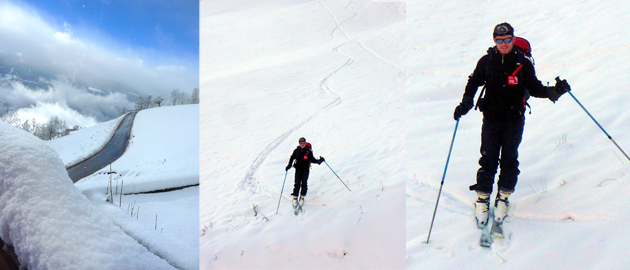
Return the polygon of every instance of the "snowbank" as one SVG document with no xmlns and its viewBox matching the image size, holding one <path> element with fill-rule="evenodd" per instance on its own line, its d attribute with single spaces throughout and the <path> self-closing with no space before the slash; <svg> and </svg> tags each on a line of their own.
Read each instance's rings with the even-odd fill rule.
<svg viewBox="0 0 630 270">
<path fill-rule="evenodd" d="M 57 153 L 40 140 L 29 133 L 22 131 L 4 123 L 0 123 L 0 229 L 0 235 L 4 241 L 14 246 L 20 264 L 30 269 L 129 269 L 174 269 L 167 262 L 151 253 L 136 241 L 122 231 L 108 219 L 103 218 L 103 213 L 88 200 L 72 183 L 68 177 L 64 166 Z"/>
</svg>

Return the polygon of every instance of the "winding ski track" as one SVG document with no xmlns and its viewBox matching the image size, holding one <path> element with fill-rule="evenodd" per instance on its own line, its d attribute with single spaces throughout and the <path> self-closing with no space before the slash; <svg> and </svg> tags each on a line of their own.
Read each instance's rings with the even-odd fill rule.
<svg viewBox="0 0 630 270">
<path fill-rule="evenodd" d="M 331 37 L 338 39 L 335 34 L 338 30 L 347 41 L 333 48 L 332 52 L 337 55 L 341 55 L 348 58 L 346 62 L 339 67 L 328 74 L 320 80 L 316 90 L 325 91 L 337 97 L 334 100 L 312 114 L 296 125 L 292 127 L 279 136 L 270 143 L 259 153 L 251 164 L 244 177 L 237 187 L 244 190 L 249 188 L 253 194 L 260 192 L 262 188 L 258 183 L 256 176 L 257 171 L 271 153 L 292 134 L 310 121 L 315 117 L 321 113 L 337 106 L 343 102 L 343 97 L 332 89 L 327 82 L 339 71 L 353 64 L 355 59 L 348 55 L 340 51 L 342 47 L 351 43 L 356 43 L 374 57 L 378 60 L 384 63 L 399 72 L 399 76 L 406 76 L 404 69 L 385 59 L 369 48 L 358 38 L 352 38 L 345 30 L 342 26 L 342 24 L 358 16 L 359 12 L 353 12 L 353 15 L 340 22 L 333 12 L 320 0 L 319 2 L 324 9 L 329 13 L 336 26 L 330 32 Z M 270 197 L 275 196 L 277 192 L 270 192 Z M 348 9 L 349 5 L 344 8 Z"/>
</svg>

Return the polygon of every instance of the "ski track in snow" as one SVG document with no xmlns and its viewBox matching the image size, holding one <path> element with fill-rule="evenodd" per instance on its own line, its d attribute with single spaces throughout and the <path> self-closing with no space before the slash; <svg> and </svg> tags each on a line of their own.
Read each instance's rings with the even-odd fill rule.
<svg viewBox="0 0 630 270">
<path fill-rule="evenodd" d="M 269 155 L 272 152 L 294 132 L 300 128 L 322 112 L 330 109 L 342 103 L 343 101 L 343 97 L 334 91 L 326 82 L 339 71 L 346 67 L 351 65 L 355 60 L 351 57 L 339 52 L 339 48 L 351 42 L 351 41 L 332 48 L 333 53 L 347 57 L 348 59 L 345 63 L 322 79 L 319 83 L 317 89 L 328 92 L 336 96 L 335 100 L 315 112 L 304 120 L 288 130 L 274 140 L 260 153 L 256 157 L 248 169 L 244 178 L 239 185 L 240 190 L 241 189 L 251 188 L 252 193 L 260 193 L 261 187 L 256 180 L 256 172 Z M 341 31 L 346 38 L 350 38 L 332 12 L 320 0 L 320 4 L 327 10 L 335 22 L 336 26 L 331 32 L 331 36 L 334 37 L 334 33 L 338 30 Z M 362 47 L 372 54 L 380 58 L 374 53 L 363 45 Z M 355 17 L 359 14 L 355 12 L 355 14 L 344 21 L 345 22 Z M 269 195 L 271 198 L 271 194 L 276 194 L 270 190 Z M 359 42 L 357 39 L 353 39 Z"/>
<path fill-rule="evenodd" d="M 332 12 L 329 8 L 324 5 L 322 0 L 319 0 L 319 2 L 330 15 L 335 22 L 336 26 L 331 32 L 331 36 L 335 37 L 334 33 L 338 30 L 341 32 L 346 39 L 350 39 L 351 40 L 341 45 L 334 48 L 333 51 L 338 54 L 338 49 L 344 45 L 349 44 L 347 43 L 355 42 L 362 48 L 378 60 L 393 68 L 398 71 L 400 76 L 407 76 L 405 69 L 382 57 L 375 52 L 369 48 L 358 38 L 353 38 L 347 34 L 341 25 L 345 22 L 349 20 L 358 16 L 359 12 L 354 12 L 354 14 L 345 20 L 340 23 L 336 16 Z M 350 10 L 349 8 L 350 4 L 345 8 Z M 350 57 L 344 54 L 346 57 Z"/>
<path fill-rule="evenodd" d="M 442 189 L 442 194 L 440 194 L 458 205 L 454 207 L 450 207 L 448 204 L 440 205 L 450 212 L 466 215 L 471 214 L 467 211 L 461 211 L 464 209 L 469 209 L 471 204 L 473 205 L 472 208 L 474 208 L 474 202 L 470 200 L 466 197 L 461 196 L 455 193 L 451 193 L 446 189 Z M 427 194 L 426 196 L 422 195 L 415 194 L 411 194 L 407 193 L 407 196 L 416 199 L 417 201 L 421 201 L 434 204 L 437 198 L 438 190 L 440 189 L 439 185 L 435 185 L 429 182 L 422 182 L 418 181 L 419 187 L 415 189 L 415 193 L 419 193 L 424 189 L 431 189 L 435 192 L 421 192 Z M 444 198 L 440 200 L 444 203 Z"/>
<path fill-rule="evenodd" d="M 321 113 L 337 106 L 343 102 L 343 97 L 329 86 L 327 82 L 336 74 L 341 70 L 353 64 L 356 59 L 340 51 L 340 48 L 352 43 L 356 43 L 376 59 L 391 67 L 398 72 L 399 76 L 406 76 L 405 70 L 397 65 L 385 59 L 369 48 L 358 38 L 353 38 L 343 29 L 342 24 L 358 16 L 359 12 L 353 12 L 353 15 L 344 20 L 340 23 L 337 18 L 328 7 L 327 8 L 321 0 L 319 2 L 322 6 L 330 15 L 336 26 L 330 32 L 331 37 L 336 38 L 335 32 L 340 31 L 346 39 L 350 39 L 331 49 L 334 54 L 343 56 L 348 58 L 346 62 L 319 81 L 319 83 L 316 89 L 330 93 L 336 97 L 333 101 L 320 109 L 316 111 L 301 122 L 286 131 L 270 143 L 259 153 L 251 164 L 244 177 L 238 185 L 236 189 L 245 190 L 249 189 L 254 194 L 258 194 L 264 189 L 266 197 L 273 198 L 281 194 L 275 191 L 266 188 L 260 184 L 262 179 L 258 179 L 257 172 L 260 167 L 271 153 L 292 134 Z M 469 203 L 453 195 L 448 197 L 465 204 Z M 471 215 L 467 212 L 457 211 L 453 208 L 452 211 L 465 215 Z"/>
<path fill-rule="evenodd" d="M 616 219 L 612 216 L 600 215 L 578 214 L 574 213 L 557 213 L 547 214 L 531 213 L 519 212 L 509 214 L 513 218 L 524 220 L 546 221 L 551 222 L 581 222 L 604 221 L 611 221 Z"/>
</svg>

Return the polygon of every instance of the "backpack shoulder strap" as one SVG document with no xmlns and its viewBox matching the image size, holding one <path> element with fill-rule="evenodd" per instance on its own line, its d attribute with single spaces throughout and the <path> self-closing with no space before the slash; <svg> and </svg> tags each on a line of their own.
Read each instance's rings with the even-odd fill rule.
<svg viewBox="0 0 630 270">
<path fill-rule="evenodd" d="M 492 71 L 491 69 L 491 65 L 490 65 L 493 61 L 496 50 L 496 46 L 492 47 L 489 47 L 487 51 L 488 61 L 488 63 L 485 68 L 485 76 L 486 82 L 485 80 L 484 85 L 481 92 L 477 99 L 474 109 L 477 110 L 479 103 L 480 99 L 484 96 L 487 81 Z"/>
</svg>

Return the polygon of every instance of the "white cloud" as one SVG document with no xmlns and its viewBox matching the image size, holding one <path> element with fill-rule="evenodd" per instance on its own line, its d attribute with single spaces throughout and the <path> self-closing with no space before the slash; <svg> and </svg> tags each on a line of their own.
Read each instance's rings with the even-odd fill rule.
<svg viewBox="0 0 630 270">
<path fill-rule="evenodd" d="M 56 32 L 55 34 L 54 32 L 54 37 L 58 40 L 64 41 L 65 42 L 70 41 L 70 38 L 68 33 L 64 33 Z"/>
<path fill-rule="evenodd" d="M 113 80 L 133 88 L 144 93 L 156 95 L 161 94 L 165 95 L 173 89 L 192 89 L 198 86 L 198 74 L 188 69 L 166 69 L 148 64 L 155 59 L 163 59 L 173 56 L 159 56 L 154 54 L 141 55 L 142 48 L 128 50 L 129 44 L 114 48 L 112 44 L 117 42 L 105 42 L 97 37 L 78 37 L 73 34 L 72 27 L 66 23 L 59 29 L 45 21 L 36 11 L 26 6 L 12 3 L 5 1 L 0 1 L 0 36 L 3 53 L 14 55 L 20 52 L 23 65 L 36 67 L 43 71 L 67 77 L 71 80 L 80 80 L 84 82 L 102 82 L 106 80 Z M 102 44 L 111 44 L 106 47 Z"/>
<path fill-rule="evenodd" d="M 65 121 L 67 126 L 71 127 L 77 125 L 81 127 L 89 127 L 99 123 L 92 117 L 83 115 L 75 110 L 72 109 L 63 104 L 55 103 L 48 103 L 38 102 L 35 106 L 19 109 L 18 112 L 19 117 L 24 123 L 27 119 L 30 123 L 33 118 L 39 123 L 46 123 L 52 116 L 56 116 Z"/>
<path fill-rule="evenodd" d="M 117 117 L 122 108 L 133 109 L 133 103 L 128 101 L 124 94 L 117 93 L 113 93 L 105 95 L 97 95 L 89 93 L 86 89 L 79 89 L 73 86 L 68 81 L 53 81 L 53 87 L 46 90 L 33 91 L 16 82 L 12 83 L 10 87 L 0 88 L 0 98 L 3 102 L 20 108 L 18 112 L 22 121 L 34 118 L 38 121 L 43 121 L 55 115 L 66 121 L 68 125 L 77 125 L 85 127 Z"/>
</svg>

